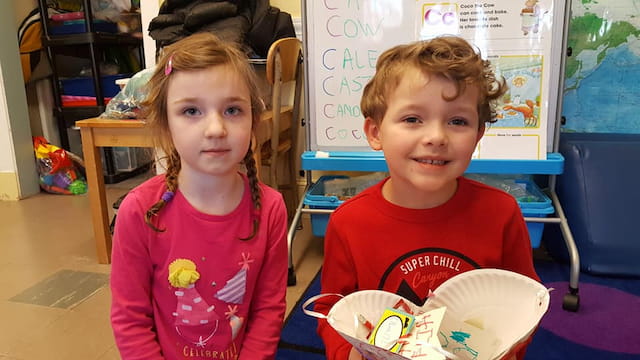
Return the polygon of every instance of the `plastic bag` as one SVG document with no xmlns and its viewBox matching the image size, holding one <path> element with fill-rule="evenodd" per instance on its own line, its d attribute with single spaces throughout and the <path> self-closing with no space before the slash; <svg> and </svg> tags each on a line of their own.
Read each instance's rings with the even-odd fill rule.
<svg viewBox="0 0 640 360">
<path fill-rule="evenodd" d="M 146 84 L 153 74 L 155 68 L 151 68 L 145 69 L 137 73 L 131 78 L 128 81 L 122 90 L 114 97 L 110 100 L 106 107 L 104 112 L 100 116 L 101 118 L 122 119 L 137 119 L 141 111 L 140 105 L 146 97 L 147 93 Z"/>
<path fill-rule="evenodd" d="M 116 22 L 120 20 L 121 13 L 131 10 L 131 0 L 91 0 L 91 6 L 93 14 L 96 19 L 100 19 L 108 21 Z"/>
<path fill-rule="evenodd" d="M 518 202 L 541 202 L 545 199 L 541 198 L 527 189 L 526 185 L 522 182 L 516 180 L 527 180 L 527 176 L 517 175 L 482 174 L 465 174 L 465 177 L 502 190 L 515 197 Z"/>
<path fill-rule="evenodd" d="M 65 150 L 49 144 L 45 138 L 39 136 L 33 138 L 34 147 L 39 177 L 40 188 L 47 192 L 57 194 L 77 195 L 86 193 L 87 189 L 87 184 L 83 177 L 69 155 Z"/>
</svg>

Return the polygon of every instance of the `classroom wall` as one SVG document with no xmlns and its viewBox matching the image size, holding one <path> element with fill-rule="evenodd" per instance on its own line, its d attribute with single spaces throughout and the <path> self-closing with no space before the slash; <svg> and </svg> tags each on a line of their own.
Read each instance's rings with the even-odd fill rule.
<svg viewBox="0 0 640 360">
<path fill-rule="evenodd" d="M 140 4 L 141 18 L 143 33 L 143 42 L 145 62 L 145 67 L 148 68 L 155 66 L 155 57 L 156 45 L 154 40 L 149 36 L 149 32 L 147 30 L 149 24 L 154 17 L 158 15 L 161 1 L 141 1 Z"/>
<path fill-rule="evenodd" d="M 39 192 L 38 179 L 35 166 L 25 91 L 22 75 L 16 32 L 18 25 L 17 16 L 22 16 L 24 3 L 18 8 L 14 6 L 14 2 L 18 4 L 17 0 L 0 2 L 0 200 L 18 200 Z"/>
<path fill-rule="evenodd" d="M 301 17 L 301 0 L 271 0 L 270 3 L 271 5 L 279 8 L 283 11 L 288 12 L 294 18 Z"/>
<path fill-rule="evenodd" d="M 0 62 L 0 173 L 15 172 L 14 156 L 13 155 L 12 142 L 10 136 L 9 116 L 6 101 L 4 83 L 4 79 L 2 75 L 4 70 Z"/>
<path fill-rule="evenodd" d="M 16 30 L 22 20 L 34 9 L 38 7 L 37 0 L 12 0 L 14 8 L 14 13 L 16 21 Z"/>
<path fill-rule="evenodd" d="M 4 78 L 1 76 L 4 69 L 0 62 L 0 173 L 14 173 L 16 168 L 15 164 L 10 132 L 9 115 L 5 95 Z M 30 1 L 24 1 L 14 0 L 14 9 L 8 14 L 13 14 L 14 18 L 11 23 L 16 22 L 15 30 L 11 33 L 15 33 L 20 22 L 29 12 L 28 8 L 31 6 Z M 6 46 L 3 42 L 0 48 L 4 51 Z M 5 8 L 11 4 L 3 4 Z M 2 9 L 2 13 L 6 13 L 6 9 Z M 0 187 L 0 193 L 3 191 Z M 31 0 L 35 3 L 36 0 Z"/>
</svg>

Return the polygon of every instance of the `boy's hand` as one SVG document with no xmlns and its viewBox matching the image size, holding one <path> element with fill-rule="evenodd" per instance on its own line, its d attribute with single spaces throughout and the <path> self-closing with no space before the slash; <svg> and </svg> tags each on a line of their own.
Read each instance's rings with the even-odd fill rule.
<svg viewBox="0 0 640 360">
<path fill-rule="evenodd" d="M 349 355 L 348 360 L 364 360 L 364 359 L 360 353 L 354 348 L 352 347 Z"/>
</svg>

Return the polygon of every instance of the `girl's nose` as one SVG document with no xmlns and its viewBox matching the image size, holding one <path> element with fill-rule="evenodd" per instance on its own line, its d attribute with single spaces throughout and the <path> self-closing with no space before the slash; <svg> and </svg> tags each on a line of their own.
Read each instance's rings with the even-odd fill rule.
<svg viewBox="0 0 640 360">
<path fill-rule="evenodd" d="M 219 114 L 215 113 L 208 116 L 205 121 L 206 122 L 205 127 L 205 137 L 222 137 L 227 135 L 227 131 L 223 117 Z"/>
</svg>

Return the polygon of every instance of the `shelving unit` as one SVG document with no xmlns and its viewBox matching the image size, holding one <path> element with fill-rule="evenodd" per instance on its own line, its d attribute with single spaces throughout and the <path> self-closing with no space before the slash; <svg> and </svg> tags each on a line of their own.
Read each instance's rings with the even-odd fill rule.
<svg viewBox="0 0 640 360">
<path fill-rule="evenodd" d="M 52 91 L 54 102 L 54 111 L 62 148 L 71 150 L 69 131 L 75 129 L 75 121 L 98 116 L 105 111 L 106 106 L 100 66 L 103 53 L 106 49 L 115 47 L 120 48 L 125 47 L 132 50 L 137 49 L 140 62 L 144 69 L 144 58 L 142 40 L 129 34 L 119 33 L 104 33 L 96 30 L 91 7 L 91 0 L 82 0 L 84 12 L 84 22 L 85 32 L 65 34 L 52 34 L 48 10 L 47 0 L 38 0 L 39 9 L 42 22 L 42 43 L 45 48 L 53 70 L 52 81 Z M 63 106 L 62 97 L 61 81 L 58 70 L 57 55 L 71 55 L 89 59 L 91 66 L 91 79 L 97 103 L 93 106 Z M 106 183 L 116 183 L 147 170 L 149 166 L 148 164 L 132 171 L 126 172 L 118 172 L 115 168 L 114 156 L 112 148 L 105 148 L 103 153 L 104 157 Z"/>
</svg>

